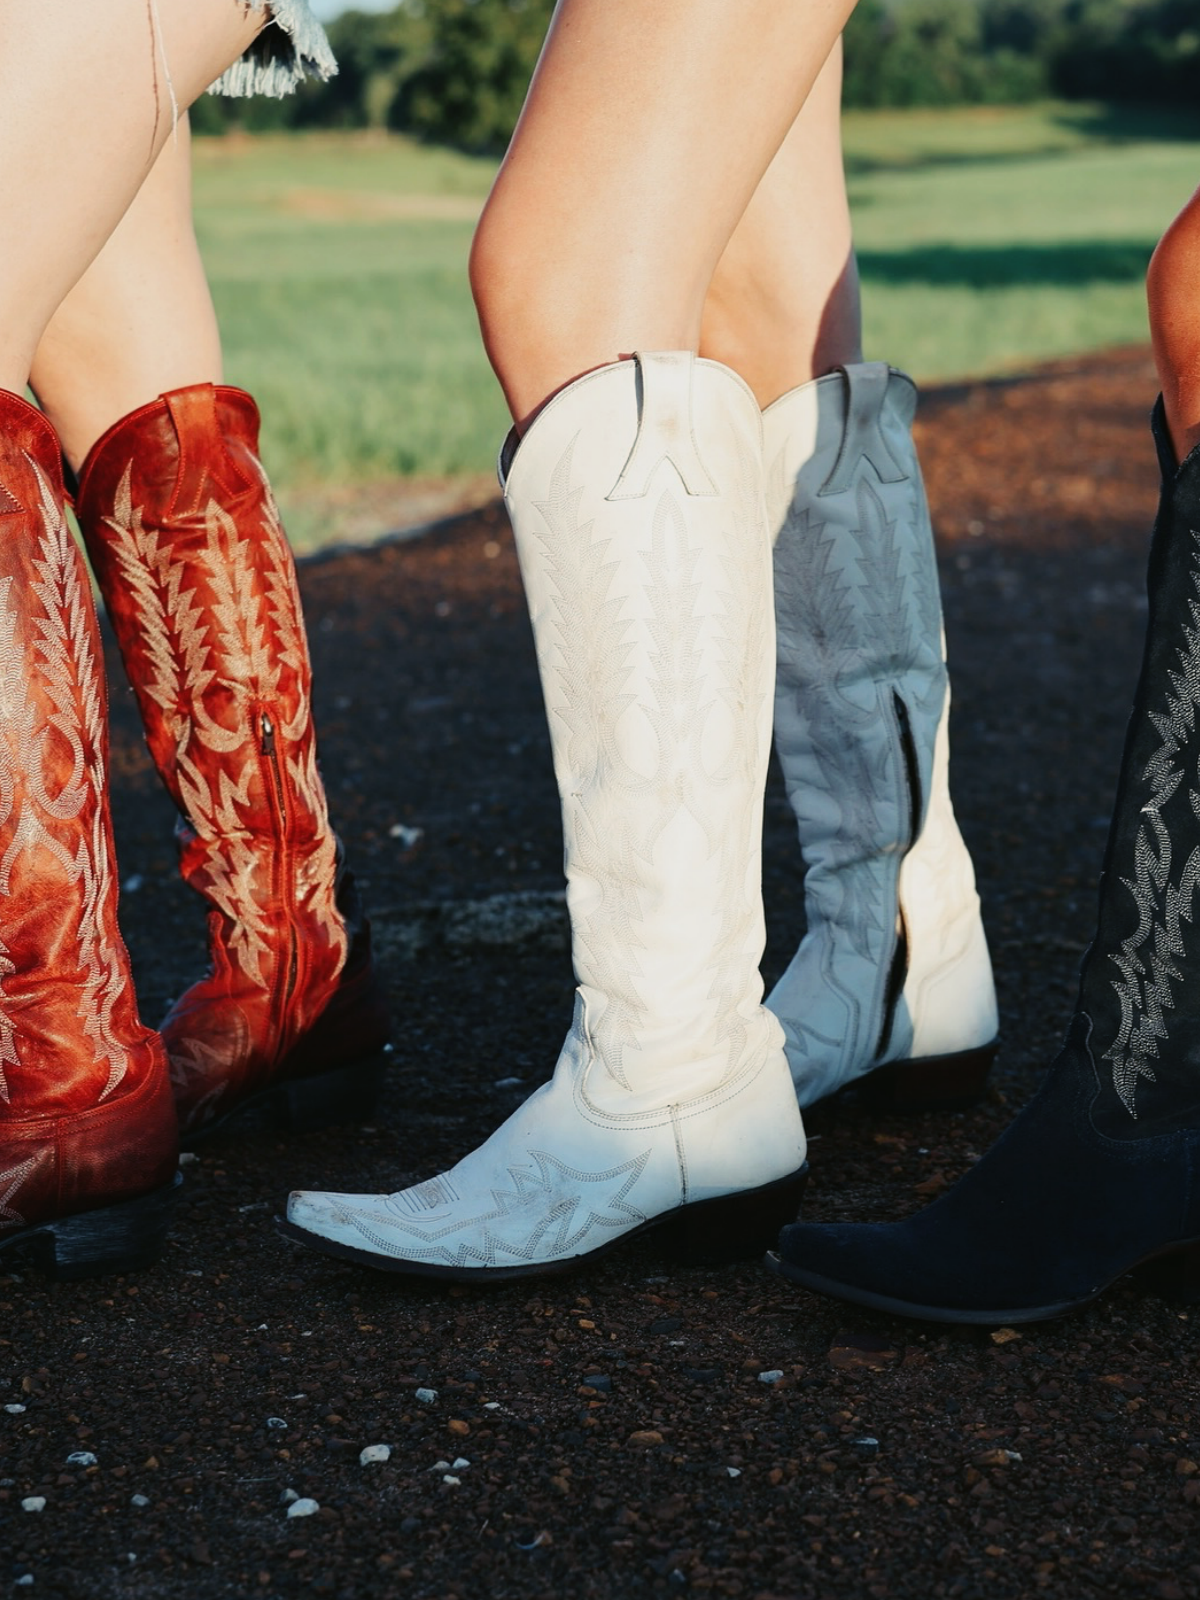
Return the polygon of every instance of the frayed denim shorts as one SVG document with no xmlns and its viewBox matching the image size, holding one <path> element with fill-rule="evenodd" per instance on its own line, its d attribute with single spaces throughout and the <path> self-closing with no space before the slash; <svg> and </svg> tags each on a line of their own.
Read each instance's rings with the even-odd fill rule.
<svg viewBox="0 0 1200 1600">
<path fill-rule="evenodd" d="M 262 94 L 275 97 L 284 97 L 308 76 L 327 79 L 336 73 L 337 65 L 324 30 L 312 13 L 307 0 L 249 0 L 254 9 L 268 9 L 272 21 L 257 38 L 253 46 L 212 85 L 210 92 L 240 97 Z"/>
</svg>

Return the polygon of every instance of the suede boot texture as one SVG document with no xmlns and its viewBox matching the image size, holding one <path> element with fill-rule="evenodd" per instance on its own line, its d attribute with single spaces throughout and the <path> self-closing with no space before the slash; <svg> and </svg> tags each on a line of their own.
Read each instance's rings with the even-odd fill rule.
<svg viewBox="0 0 1200 1600">
<path fill-rule="evenodd" d="M 181 875 L 207 901 L 211 970 L 176 1002 L 163 1024 L 181 1130 L 191 1140 L 249 1102 L 265 1100 L 289 1123 L 313 1124 L 370 1110 L 387 1033 L 386 1003 L 371 960 L 369 930 L 328 820 L 311 716 L 311 671 L 292 557 L 257 453 L 258 412 L 249 396 L 235 389 L 199 385 L 167 394 L 118 422 L 91 450 L 80 476 L 78 515 L 160 776 L 180 811 Z"/>
<path fill-rule="evenodd" d="M 905 1222 L 878 1226 L 792 1226 L 781 1237 L 779 1264 L 785 1275 L 829 1294 L 913 1316 L 956 1322 L 1033 1321 L 1086 1303 L 1125 1272 L 1140 1267 L 1159 1286 L 1200 1293 L 1200 746 L 1200 449 L 1176 468 L 1159 403 L 1153 422 L 1163 474 L 1163 491 L 1148 564 L 1149 622 L 1144 656 L 1126 741 L 1101 883 L 1097 934 L 1083 962 L 1077 1011 L 1064 1046 L 1039 1093 L 977 1166 L 935 1204 Z"/>
<path fill-rule="evenodd" d="M 138 1019 L 128 958 L 116 924 L 117 888 L 107 789 L 107 696 L 87 569 L 66 525 L 58 440 L 43 415 L 12 393 L 0 392 L 0 1252 L 24 1243 L 61 1277 L 124 1270 L 153 1261 L 161 1249 L 177 1174 L 177 1135 L 162 1041 Z"/>
<path fill-rule="evenodd" d="M 773 673 L 770 554 L 762 490 L 760 412 L 746 387 L 727 367 L 668 351 L 598 369 L 565 388 L 538 415 L 507 464 L 505 488 L 529 603 L 563 809 L 566 875 L 578 990 L 575 1019 L 551 1078 L 479 1148 L 447 1172 L 394 1195 L 293 1194 L 284 1231 L 316 1248 L 390 1270 L 469 1280 L 512 1277 L 565 1269 L 651 1227 L 672 1231 L 674 1245 L 718 1255 L 746 1253 L 798 1208 L 805 1137 L 775 1018 L 762 1005 L 761 827 Z"/>
<path fill-rule="evenodd" d="M 911 431 L 917 396 L 911 380 L 881 362 L 850 365 L 784 395 L 764 412 L 768 505 L 773 529 L 778 665 L 775 719 L 776 747 L 806 866 L 804 940 L 766 1002 L 780 1018 L 799 1102 L 804 1107 L 869 1074 L 871 1092 L 897 1108 L 966 1105 L 982 1093 L 996 1048 L 996 1000 L 971 861 L 953 815 L 948 782 L 948 686 L 932 530 Z"/>
</svg>

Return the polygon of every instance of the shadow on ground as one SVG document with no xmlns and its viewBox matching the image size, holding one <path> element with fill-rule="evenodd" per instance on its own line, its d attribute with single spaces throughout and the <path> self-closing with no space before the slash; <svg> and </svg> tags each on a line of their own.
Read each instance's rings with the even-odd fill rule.
<svg viewBox="0 0 1200 1600">
<path fill-rule="evenodd" d="M 208 1147 L 186 1170 L 188 1200 L 162 1267 L 134 1279 L 52 1288 L 34 1276 L 1 1277 L 0 1536 L 10 1579 L 33 1577 L 32 1593 L 90 1600 L 277 1596 L 392 1597 L 720 1595 L 752 1598 L 1151 1595 L 1167 1600 L 1199 1594 L 1196 1354 L 1188 1312 L 1122 1287 L 1071 1321 L 1022 1331 L 942 1331 L 834 1307 L 745 1266 L 685 1271 L 644 1247 L 572 1277 L 489 1292 L 407 1286 L 298 1252 L 274 1237 L 269 1220 L 292 1183 L 391 1188 L 432 1172 L 479 1139 L 550 1069 L 572 1005 L 561 909 L 560 839 L 538 686 L 510 536 L 495 506 L 412 543 L 341 555 L 303 570 L 320 689 L 318 710 L 332 807 L 372 902 L 397 1009 L 396 1052 L 387 1092 L 374 1124 L 287 1140 L 261 1128 Z M 812 1216 L 895 1217 L 935 1195 L 993 1138 L 1049 1059 L 1072 1000 L 1144 617 L 1141 571 L 1154 491 L 1144 421 L 1153 393 L 1145 352 L 1135 351 L 930 396 L 921 429 L 940 541 L 954 685 L 955 792 L 974 849 L 1002 998 L 1005 1053 L 987 1102 L 960 1116 L 883 1120 L 845 1098 L 812 1115 Z M 169 829 L 123 689 L 115 698 L 115 780 L 127 930 L 148 1015 L 158 1014 L 199 963 L 201 921 L 172 876 Z M 784 964 L 801 928 L 801 888 L 790 817 L 775 777 L 767 801 L 768 977 Z M 311 1517 L 288 1517 L 289 1495 L 318 1502 Z M 359 1452 L 382 1442 L 391 1459 L 362 1466 Z"/>
</svg>

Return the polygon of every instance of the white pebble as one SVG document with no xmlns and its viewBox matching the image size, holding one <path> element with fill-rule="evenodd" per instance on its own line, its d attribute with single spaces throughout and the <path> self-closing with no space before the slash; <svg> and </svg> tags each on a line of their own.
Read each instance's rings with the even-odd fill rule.
<svg viewBox="0 0 1200 1600">
<path fill-rule="evenodd" d="M 450 1474 L 445 1474 L 442 1481 L 447 1485 L 456 1486 L 461 1486 L 461 1479 Z"/>
<path fill-rule="evenodd" d="M 285 1419 L 275 1416 L 267 1417 L 266 1424 L 268 1429 L 277 1431 L 287 1429 L 288 1425 Z"/>
<path fill-rule="evenodd" d="M 457 1457 L 452 1464 L 452 1469 L 456 1471 L 469 1468 L 471 1464 L 467 1458 Z"/>
<path fill-rule="evenodd" d="M 777 1383 L 784 1377 L 784 1373 L 780 1368 L 758 1373 L 758 1378 L 761 1383 L 772 1385 Z"/>
<path fill-rule="evenodd" d="M 128 876 L 124 881 L 121 886 L 123 892 L 129 894 L 136 893 L 143 885 L 145 880 L 143 875 L 139 873 L 135 873 Z"/>
<path fill-rule="evenodd" d="M 200 1158 L 195 1152 L 189 1151 L 184 1151 L 179 1154 L 178 1163 L 180 1167 L 196 1164 Z"/>
<path fill-rule="evenodd" d="M 15 1580 L 16 1586 L 27 1587 L 33 1587 L 35 1580 L 33 1574 L 26 1574 Z"/>
<path fill-rule="evenodd" d="M 68 1455 L 67 1464 L 83 1467 L 90 1467 L 98 1464 L 98 1459 L 95 1454 L 89 1451 L 77 1451 Z"/>
<path fill-rule="evenodd" d="M 437 1400 L 438 1394 L 436 1390 L 422 1387 L 418 1387 L 415 1391 L 415 1399 L 422 1404 L 432 1404 Z"/>
<path fill-rule="evenodd" d="M 419 827 L 411 827 L 398 822 L 389 828 L 389 837 L 399 841 L 403 849 L 413 848 L 424 836 L 424 830 Z"/>
<path fill-rule="evenodd" d="M 435 1472 L 439 1472 L 448 1471 L 450 1467 L 450 1463 L 445 1460 L 440 1460 L 436 1462 L 427 1470 Z"/>
<path fill-rule="evenodd" d="M 297 1501 L 300 1497 L 297 1491 L 289 1487 L 283 1490 L 280 1499 L 282 1504 L 291 1504 Z"/>
<path fill-rule="evenodd" d="M 288 1518 L 294 1518 L 311 1516 L 320 1510 L 319 1504 L 316 1500 L 309 1498 L 299 1498 L 290 1504 L 287 1513 Z"/>
<path fill-rule="evenodd" d="M 379 1462 L 386 1462 L 390 1459 L 391 1447 L 386 1444 L 375 1444 L 365 1447 L 360 1454 L 360 1465 L 365 1466 Z"/>
<path fill-rule="evenodd" d="M 8 1403 L 4 1408 L 7 1413 L 13 1415 L 17 1415 L 25 1413 L 27 1408 L 24 1404 L 16 1403 Z"/>
<path fill-rule="evenodd" d="M 131 1496 L 131 1505 L 140 1509 L 146 1507 L 151 1503 L 148 1497 L 140 1493 L 136 1493 Z"/>
<path fill-rule="evenodd" d="M 21 1502 L 22 1509 L 27 1512 L 41 1512 L 45 1507 L 47 1502 L 44 1496 L 31 1496 L 23 1499 Z"/>
<path fill-rule="evenodd" d="M 500 1409 L 500 1402 L 485 1402 L 482 1408 L 490 1411 Z"/>
<path fill-rule="evenodd" d="M 730 1478 L 737 1478 L 741 1476 L 741 1469 L 731 1466 L 727 1466 L 725 1470 L 727 1474 Z"/>
</svg>

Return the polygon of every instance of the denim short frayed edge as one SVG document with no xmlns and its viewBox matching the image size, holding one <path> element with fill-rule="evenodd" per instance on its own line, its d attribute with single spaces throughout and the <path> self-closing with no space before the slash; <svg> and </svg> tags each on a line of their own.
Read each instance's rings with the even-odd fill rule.
<svg viewBox="0 0 1200 1600">
<path fill-rule="evenodd" d="M 262 94 L 278 98 L 287 96 L 308 76 L 326 80 L 337 72 L 337 64 L 323 28 L 312 13 L 306 0 L 249 0 L 255 10 L 269 9 L 272 20 L 248 51 L 211 86 L 209 92 L 235 97 L 244 97 Z"/>
</svg>

